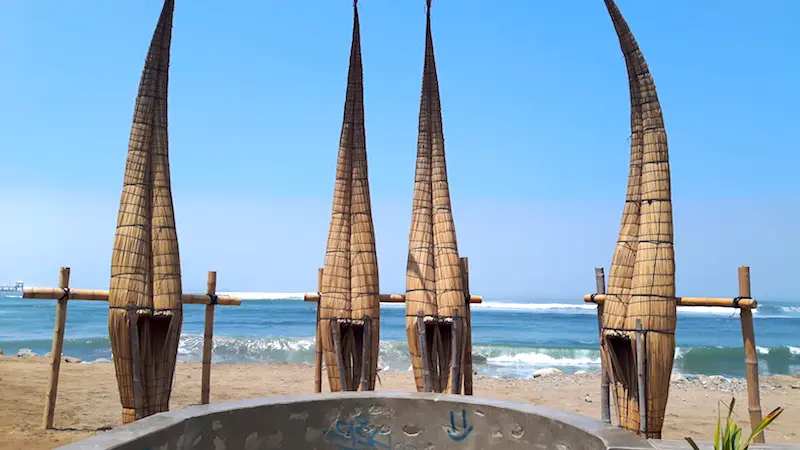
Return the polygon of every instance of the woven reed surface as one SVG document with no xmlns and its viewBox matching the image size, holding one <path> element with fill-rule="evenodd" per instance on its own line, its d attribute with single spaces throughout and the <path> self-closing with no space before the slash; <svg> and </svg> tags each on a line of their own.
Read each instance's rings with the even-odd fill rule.
<svg viewBox="0 0 800 450">
<path fill-rule="evenodd" d="M 625 58 L 631 90 L 632 128 L 631 174 L 629 178 L 628 197 L 619 241 L 631 239 L 633 230 L 639 228 L 634 253 L 632 244 L 621 250 L 619 242 L 612 263 L 611 274 L 613 281 L 609 280 L 609 291 L 615 295 L 605 306 L 604 335 L 622 334 L 630 339 L 632 358 L 621 359 L 606 355 L 616 375 L 620 423 L 631 430 L 639 430 L 639 410 L 635 371 L 635 338 L 629 330 L 635 329 L 636 320 L 640 319 L 646 332 L 647 386 L 647 437 L 660 437 L 669 391 L 669 378 L 672 370 L 675 341 L 674 335 L 676 324 L 675 273 L 669 157 L 664 121 L 654 82 L 636 40 L 613 0 L 605 0 Z M 638 195 L 638 221 L 634 226 L 634 207 L 627 206 Z M 638 192 L 630 185 L 635 183 L 637 172 L 640 178 Z M 641 169 L 633 167 L 641 157 Z M 631 271 L 631 258 L 634 262 Z"/>
<path fill-rule="evenodd" d="M 354 384 L 359 382 L 360 374 L 362 335 L 345 322 L 361 321 L 365 315 L 371 317 L 371 353 L 368 383 L 373 389 L 377 370 L 380 310 L 378 269 L 369 189 L 365 129 L 364 124 L 363 78 L 359 22 L 357 6 L 354 2 L 353 31 L 343 123 L 338 155 L 332 212 L 322 279 L 320 309 L 322 343 L 331 391 L 353 390 L 354 386 L 339 386 L 339 367 L 335 353 L 331 318 L 341 320 L 343 333 L 341 345 L 344 356 L 345 371 Z"/>
<path fill-rule="evenodd" d="M 423 391 L 423 365 L 420 351 L 417 313 L 421 311 L 427 317 L 452 318 L 455 309 L 460 309 L 461 316 L 465 314 L 465 298 L 448 184 L 441 107 L 431 28 L 430 5 L 428 1 L 425 52 L 419 121 L 418 145 L 406 281 L 406 328 L 417 390 Z M 445 352 L 441 356 L 446 365 L 442 366 L 439 379 L 434 381 L 433 389 L 440 392 L 450 388 L 450 359 L 445 357 L 449 352 L 452 336 L 449 332 L 432 332 L 439 327 L 429 327 L 432 333 L 428 338 L 429 355 L 433 355 L 436 344 Z M 468 334 L 462 333 L 463 342 Z"/>
<path fill-rule="evenodd" d="M 134 392 L 133 371 L 137 366 L 142 386 L 142 397 L 138 401 L 141 417 L 168 410 L 182 317 L 180 264 L 170 183 L 168 154 L 167 103 L 169 58 L 174 0 L 166 0 L 147 54 L 135 106 L 111 265 L 111 282 L 109 296 L 109 330 L 123 411 L 123 421 L 130 421 L 135 415 L 136 401 Z M 136 362 L 132 344 L 134 331 L 138 340 Z"/>
</svg>

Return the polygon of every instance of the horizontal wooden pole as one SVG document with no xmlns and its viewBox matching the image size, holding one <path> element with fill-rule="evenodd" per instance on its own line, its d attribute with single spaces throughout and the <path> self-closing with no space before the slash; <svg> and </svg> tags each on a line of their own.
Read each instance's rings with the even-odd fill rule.
<svg viewBox="0 0 800 450">
<path fill-rule="evenodd" d="M 23 292 L 23 298 L 28 299 L 41 299 L 56 300 L 60 299 L 64 296 L 65 290 L 58 288 L 24 287 Z M 109 291 L 105 290 L 69 289 L 68 300 L 108 301 Z M 183 304 L 200 304 L 207 305 L 211 303 L 211 299 L 208 295 L 202 294 L 183 294 L 181 298 Z M 225 306 L 240 306 L 242 299 L 239 297 L 221 295 L 217 297 L 217 304 Z"/>
<path fill-rule="evenodd" d="M 683 297 L 676 299 L 678 306 L 695 306 L 718 307 L 724 307 L 746 309 L 757 309 L 757 300 L 746 298 L 740 299 L 737 305 L 734 298 L 705 298 Z M 588 294 L 584 296 L 584 301 L 588 303 L 595 303 L 599 305 L 605 302 L 607 294 Z"/>
<path fill-rule="evenodd" d="M 380 303 L 405 303 L 405 295 L 401 294 L 380 294 Z M 320 293 L 314 292 L 310 293 L 304 293 L 304 301 L 309 302 L 318 302 L 320 299 Z M 482 303 L 482 296 L 474 296 L 470 296 L 470 303 L 477 304 Z"/>
</svg>

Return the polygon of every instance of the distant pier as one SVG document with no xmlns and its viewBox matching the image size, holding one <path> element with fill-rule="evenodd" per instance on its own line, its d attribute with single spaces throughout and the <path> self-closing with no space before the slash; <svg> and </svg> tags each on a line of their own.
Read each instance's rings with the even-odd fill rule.
<svg viewBox="0 0 800 450">
<path fill-rule="evenodd" d="M 24 286 L 24 282 L 20 280 L 18 281 L 17 281 L 13 284 L 4 285 L 0 285 L 0 292 L 4 292 L 23 291 Z"/>
</svg>

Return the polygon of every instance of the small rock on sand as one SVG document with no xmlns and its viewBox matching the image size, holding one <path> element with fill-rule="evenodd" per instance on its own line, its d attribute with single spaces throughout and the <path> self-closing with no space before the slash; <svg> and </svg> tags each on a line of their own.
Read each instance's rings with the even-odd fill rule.
<svg viewBox="0 0 800 450">
<path fill-rule="evenodd" d="M 17 357 L 34 357 L 38 356 L 37 354 L 30 349 L 26 348 L 25 348 L 18 350 Z"/>
<path fill-rule="evenodd" d="M 674 383 L 679 383 L 688 381 L 687 380 L 687 379 L 683 374 L 677 373 L 673 373 L 670 378 L 670 381 Z"/>
<path fill-rule="evenodd" d="M 82 361 L 81 359 L 74 357 L 69 356 L 65 356 L 63 360 L 67 363 L 81 363 Z"/>
<path fill-rule="evenodd" d="M 564 373 L 560 370 L 555 368 L 543 368 L 545 369 L 540 369 L 533 372 L 533 378 L 545 377 L 546 376 L 557 374 L 560 374 Z"/>
</svg>

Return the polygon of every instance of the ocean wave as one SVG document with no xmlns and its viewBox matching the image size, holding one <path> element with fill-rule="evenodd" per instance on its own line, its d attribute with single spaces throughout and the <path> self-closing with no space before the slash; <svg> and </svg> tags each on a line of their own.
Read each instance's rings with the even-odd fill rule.
<svg viewBox="0 0 800 450">
<path fill-rule="evenodd" d="M 582 302 L 566 303 L 532 303 L 485 301 L 483 303 L 471 305 L 471 309 L 480 310 L 527 311 L 546 314 L 560 313 L 577 314 L 594 314 L 596 310 L 596 305 Z M 280 301 L 284 300 L 299 301 L 304 300 L 304 293 L 249 292 L 248 292 L 220 292 L 219 295 L 228 295 L 241 297 L 244 301 Z M 768 318 L 781 317 L 800 317 L 800 306 L 790 305 L 776 305 L 764 300 L 753 313 L 758 317 Z M 739 313 L 735 309 L 729 308 L 695 306 L 691 307 L 679 306 L 677 310 L 679 314 L 704 315 L 713 315 L 730 316 Z M 406 306 L 402 303 L 383 303 L 382 308 L 402 308 Z"/>
<path fill-rule="evenodd" d="M 557 367 L 565 372 L 574 372 L 579 370 L 596 371 L 600 370 L 600 353 L 598 348 L 591 345 L 576 347 L 537 347 L 482 344 L 476 343 L 473 347 L 473 366 L 479 373 L 494 376 L 527 378 L 538 368 Z M 315 358 L 315 337 L 288 338 L 284 337 L 240 337 L 214 336 L 212 354 L 214 363 L 241 363 L 282 362 L 312 364 Z M 680 346 L 675 349 L 674 360 L 674 370 L 686 374 L 722 375 L 740 377 L 744 376 L 744 352 L 742 347 L 700 346 Z M 800 347 L 795 346 L 767 347 L 757 347 L 759 359 L 759 372 L 763 374 L 789 374 L 800 373 Z M 66 340 L 64 353 L 88 361 L 101 362 L 112 358 L 108 337 L 89 338 L 71 338 Z M 405 371 L 410 365 L 409 351 L 405 340 L 381 340 L 378 365 L 383 369 Z M 184 334 L 179 341 L 178 360 L 197 362 L 202 360 L 204 340 L 202 334 Z M 16 341 L 15 348 L 31 348 L 41 355 L 50 349 L 50 340 Z M 15 352 L 6 344 L 4 349 L 9 353 Z"/>
</svg>

